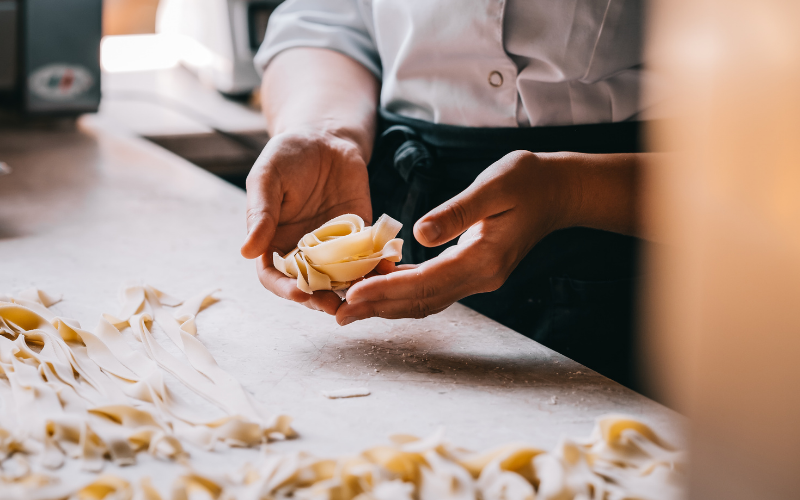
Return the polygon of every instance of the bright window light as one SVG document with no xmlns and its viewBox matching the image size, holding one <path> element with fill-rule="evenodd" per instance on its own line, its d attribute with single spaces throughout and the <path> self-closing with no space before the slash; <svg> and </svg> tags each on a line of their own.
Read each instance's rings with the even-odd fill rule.
<svg viewBox="0 0 800 500">
<path fill-rule="evenodd" d="M 147 34 L 143 35 L 120 35 L 103 37 L 100 48 L 101 62 L 102 69 L 107 72 L 127 72 L 166 69 L 177 66 L 180 61 L 180 43 L 173 36 L 156 34 Z"/>
<path fill-rule="evenodd" d="M 208 67 L 219 63 L 218 58 L 208 48 L 198 41 L 188 36 L 173 35 L 173 39 L 181 62 L 191 68 L 199 68 Z"/>
<path fill-rule="evenodd" d="M 221 64 L 217 57 L 207 48 L 198 41 L 187 36 L 168 34 L 149 34 L 145 35 L 129 35 L 107 36 L 101 40 L 101 66 L 105 72 L 128 72 L 167 69 L 177 66 L 181 62 L 192 68 L 202 68 Z"/>
</svg>

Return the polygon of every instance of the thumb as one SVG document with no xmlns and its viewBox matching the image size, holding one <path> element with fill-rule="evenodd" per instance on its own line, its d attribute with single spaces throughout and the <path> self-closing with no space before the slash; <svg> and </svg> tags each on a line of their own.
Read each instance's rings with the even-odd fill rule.
<svg viewBox="0 0 800 500">
<path fill-rule="evenodd" d="M 247 183 L 247 213 L 246 217 L 248 234 L 241 248 L 241 253 L 243 257 L 250 259 L 256 258 L 267 252 L 274 237 L 280 215 L 280 209 L 282 201 L 282 194 L 279 180 L 275 176 L 262 172 L 258 173 L 254 171 L 252 176 L 248 176 Z"/>
<path fill-rule="evenodd" d="M 507 209 L 503 194 L 496 182 L 489 181 L 475 182 L 467 189 L 455 197 L 429 212 L 414 225 L 414 237 L 424 246 L 431 247 L 443 244 L 457 237 L 477 222 Z"/>
</svg>

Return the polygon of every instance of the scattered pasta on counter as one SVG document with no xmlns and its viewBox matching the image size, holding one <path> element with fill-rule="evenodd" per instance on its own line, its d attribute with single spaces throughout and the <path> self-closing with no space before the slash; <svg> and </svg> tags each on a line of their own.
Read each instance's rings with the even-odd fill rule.
<svg viewBox="0 0 800 500">
<path fill-rule="evenodd" d="M 394 436 L 389 444 L 371 448 L 351 457 L 319 458 L 303 453 L 276 453 L 264 447 L 261 459 L 222 473 L 207 474 L 197 470 L 183 444 L 190 444 L 213 450 L 228 446 L 256 446 L 273 440 L 297 437 L 286 416 L 270 416 L 230 374 L 221 369 L 197 337 L 196 314 L 215 301 L 211 290 L 184 302 L 149 286 L 129 286 L 122 289 L 122 311 L 116 315 L 105 314 L 93 333 L 83 329 L 77 321 L 59 317 L 48 308 L 59 299 L 34 289 L 12 298 L 0 296 L 0 485 L 1 498 L 160 499 L 212 498 L 221 500 L 252 499 L 431 500 L 435 499 L 528 500 L 675 500 L 682 498 L 687 456 L 663 441 L 650 426 L 626 416 L 601 416 L 588 440 L 565 438 L 550 452 L 522 444 L 511 444 L 477 454 L 451 445 L 440 431 L 425 439 L 404 435 Z M 144 477 L 136 483 L 101 470 L 108 459 L 119 465 L 134 465 L 139 451 L 181 463 L 187 471 L 176 478 L 167 498 Z M 194 417 L 190 408 L 170 397 L 162 373 L 170 373 L 182 384 L 218 407 L 227 416 L 209 421 Z M 76 484 L 51 472 L 69 460 L 79 461 L 82 469 L 98 474 L 92 481 Z M 186 362 L 169 353 L 152 334 L 153 322 L 159 325 L 173 344 L 185 355 Z M 131 350 L 129 339 L 141 346 Z"/>
</svg>

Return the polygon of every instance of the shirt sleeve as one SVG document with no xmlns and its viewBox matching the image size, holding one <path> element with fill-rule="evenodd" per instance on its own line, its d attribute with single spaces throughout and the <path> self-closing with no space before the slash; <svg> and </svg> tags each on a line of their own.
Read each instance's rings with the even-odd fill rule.
<svg viewBox="0 0 800 500">
<path fill-rule="evenodd" d="M 272 59 L 279 53 L 287 49 L 297 47 L 314 47 L 334 50 L 350 57 L 360 63 L 381 79 L 381 64 L 379 55 L 371 34 L 372 19 L 363 12 L 359 0 L 287 0 L 275 9 L 269 20 L 265 38 L 254 59 L 257 72 L 261 75 Z"/>
</svg>

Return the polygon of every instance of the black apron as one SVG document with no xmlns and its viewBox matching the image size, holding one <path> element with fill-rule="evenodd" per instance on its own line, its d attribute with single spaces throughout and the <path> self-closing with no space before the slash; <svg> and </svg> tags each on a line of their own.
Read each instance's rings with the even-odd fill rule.
<svg viewBox="0 0 800 500">
<path fill-rule="evenodd" d="M 551 233 L 536 245 L 512 273 L 504 285 L 494 292 L 478 294 L 462 299 L 461 303 L 622 384 L 635 387 L 633 351 L 634 308 L 640 240 L 609 232 L 585 228 L 570 228 Z M 468 187 L 481 171 L 510 152 L 517 150 L 537 152 L 628 153 L 641 151 L 640 122 L 522 128 L 475 128 L 433 124 L 380 110 L 378 137 L 369 170 L 373 215 L 385 213 L 402 222 L 403 263 L 420 263 L 436 256 L 455 241 L 437 248 L 422 247 L 413 236 L 413 225 L 421 217 Z"/>
</svg>

